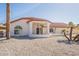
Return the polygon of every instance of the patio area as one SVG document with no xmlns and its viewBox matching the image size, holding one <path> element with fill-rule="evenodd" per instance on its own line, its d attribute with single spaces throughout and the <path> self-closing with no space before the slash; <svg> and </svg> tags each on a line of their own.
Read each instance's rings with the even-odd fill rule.
<svg viewBox="0 0 79 59">
<path fill-rule="evenodd" d="M 16 38 L 12 38 L 9 40 L 5 40 L 5 38 L 2 39 L 1 37 L 0 42 L 0 55 L 5 56 L 5 55 L 10 56 L 65 56 L 63 55 L 67 56 L 68 54 L 68 56 L 73 55 L 73 56 L 77 55 L 75 56 L 79 55 L 79 44 L 78 43 L 70 44 L 67 43 L 67 39 L 65 37 L 61 36 L 51 36 L 53 37 L 45 38 L 31 38 L 21 37 L 20 39 L 17 37 L 18 38 L 14 37 Z"/>
</svg>

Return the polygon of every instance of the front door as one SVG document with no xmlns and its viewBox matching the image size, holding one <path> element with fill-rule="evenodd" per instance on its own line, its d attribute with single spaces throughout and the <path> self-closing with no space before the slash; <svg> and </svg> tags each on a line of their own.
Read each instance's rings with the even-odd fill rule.
<svg viewBox="0 0 79 59">
<path fill-rule="evenodd" d="M 36 29 L 36 34 L 39 34 L 40 30 L 39 32 L 39 28 Z"/>
<path fill-rule="evenodd" d="M 43 29 L 41 28 L 37 28 L 36 30 L 36 34 L 43 34 Z"/>
</svg>

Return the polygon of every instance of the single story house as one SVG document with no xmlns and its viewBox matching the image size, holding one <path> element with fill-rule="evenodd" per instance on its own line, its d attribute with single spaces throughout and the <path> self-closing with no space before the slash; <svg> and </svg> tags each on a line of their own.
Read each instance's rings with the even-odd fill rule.
<svg viewBox="0 0 79 59">
<path fill-rule="evenodd" d="M 45 19 L 33 17 L 24 17 L 26 18 L 21 18 L 11 21 L 10 26 L 10 35 L 13 36 L 23 36 L 36 37 L 48 37 L 52 35 L 63 35 L 63 30 L 66 30 L 66 33 L 69 34 L 70 32 L 70 27 L 69 29 L 68 24 L 64 23 L 55 22 L 51 22 Z M 6 30 L 6 26 L 2 24 L 0 24 L 0 37 L 3 36 L 5 36 Z M 78 34 L 79 34 L 79 26 L 78 26 L 73 29 L 73 33 Z"/>
<path fill-rule="evenodd" d="M 63 30 L 66 30 L 67 33 L 69 33 L 69 29 L 70 29 L 66 23 L 56 23 L 58 22 L 54 23 L 56 22 L 51 22 L 45 19 L 33 17 L 26 17 L 24 18 L 20 18 L 13 21 L 11 21 L 10 30 L 10 35 L 13 36 L 23 36 L 36 37 L 49 37 L 51 35 L 63 35 Z"/>
<path fill-rule="evenodd" d="M 51 22 L 49 21 L 41 18 L 29 17 L 24 17 L 26 18 L 22 18 L 12 21 L 11 20 L 10 31 L 10 35 L 13 36 L 23 36 L 36 37 L 49 37 L 51 34 L 49 32 L 50 27 L 49 29 Z"/>
</svg>

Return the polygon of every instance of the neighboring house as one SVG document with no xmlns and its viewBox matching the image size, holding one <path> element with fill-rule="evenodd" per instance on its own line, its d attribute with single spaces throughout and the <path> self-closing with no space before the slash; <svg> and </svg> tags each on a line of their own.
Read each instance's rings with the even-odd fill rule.
<svg viewBox="0 0 79 59">
<path fill-rule="evenodd" d="M 5 35 L 6 29 L 5 25 L 1 24 L 0 25 L 0 37 L 4 37 Z"/>
<path fill-rule="evenodd" d="M 61 35 L 62 34 L 63 36 L 63 32 L 65 29 L 67 34 L 69 32 L 69 28 L 67 24 L 65 23 L 57 23 L 53 22 L 55 23 L 51 23 L 50 28 L 50 32 L 54 35 Z"/>
<path fill-rule="evenodd" d="M 13 36 L 23 36 L 36 37 L 49 37 L 50 35 L 49 31 L 50 27 L 49 29 L 51 22 L 49 21 L 44 19 L 32 17 L 25 17 L 27 18 L 22 18 L 12 21 L 10 27 L 10 35 Z"/>
</svg>

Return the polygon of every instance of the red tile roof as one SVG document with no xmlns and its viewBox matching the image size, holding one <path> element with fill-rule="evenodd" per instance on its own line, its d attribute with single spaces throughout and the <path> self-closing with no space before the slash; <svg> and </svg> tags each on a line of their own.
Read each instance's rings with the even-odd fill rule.
<svg viewBox="0 0 79 59">
<path fill-rule="evenodd" d="M 32 21 L 46 21 L 51 23 L 50 27 L 54 27 L 61 28 L 67 28 L 68 27 L 66 23 L 60 23 L 56 22 L 54 23 L 53 21 L 53 23 L 45 19 L 33 17 L 23 17 L 25 18 L 20 18 L 10 22 L 13 23 L 21 20 L 28 23 Z"/>
<path fill-rule="evenodd" d="M 62 28 L 67 28 L 68 27 L 66 23 L 54 23 L 54 22 L 49 26 L 51 27 Z"/>
<path fill-rule="evenodd" d="M 23 17 L 25 18 L 20 18 L 13 21 L 11 21 L 11 23 L 15 23 L 14 22 L 22 20 L 27 22 L 36 21 L 46 21 L 51 22 L 45 19 L 33 17 Z"/>
</svg>

